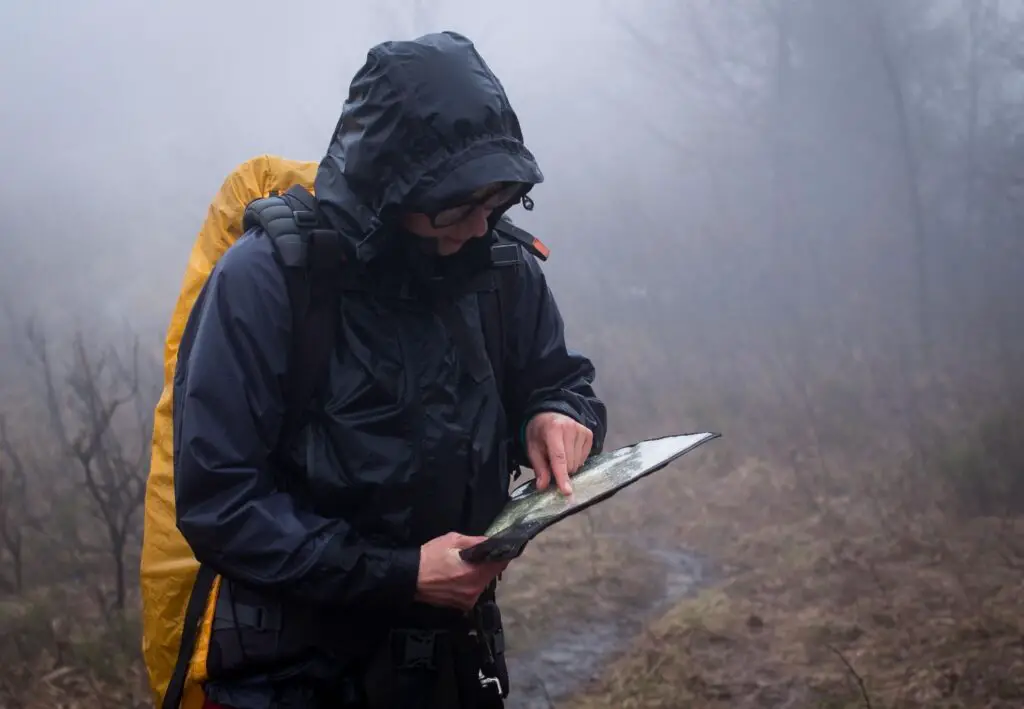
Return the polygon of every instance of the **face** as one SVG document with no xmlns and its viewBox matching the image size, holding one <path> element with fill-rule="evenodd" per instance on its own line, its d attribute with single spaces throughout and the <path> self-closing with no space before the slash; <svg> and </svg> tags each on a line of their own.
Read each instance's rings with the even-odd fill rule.
<svg viewBox="0 0 1024 709">
<path fill-rule="evenodd" d="M 403 227 L 417 236 L 436 239 L 438 252 L 442 257 L 456 253 L 470 240 L 486 235 L 489 229 L 488 219 L 494 210 L 503 206 L 513 199 L 519 192 L 519 184 L 492 183 L 480 188 L 466 198 L 447 208 L 431 213 L 414 212 L 406 214 L 403 218 Z"/>
</svg>

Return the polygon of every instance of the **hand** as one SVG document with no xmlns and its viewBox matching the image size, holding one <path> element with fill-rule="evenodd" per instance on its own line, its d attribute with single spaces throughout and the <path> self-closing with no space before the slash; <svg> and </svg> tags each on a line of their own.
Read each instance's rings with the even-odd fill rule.
<svg viewBox="0 0 1024 709">
<path fill-rule="evenodd" d="M 464 561 L 459 555 L 460 551 L 485 541 L 487 537 L 465 536 L 451 531 L 422 545 L 415 600 L 432 605 L 453 608 L 468 611 L 472 608 L 487 585 L 505 569 L 509 562 L 484 562 L 475 564 Z"/>
<path fill-rule="evenodd" d="M 554 412 L 541 412 L 533 417 L 527 425 L 526 436 L 527 456 L 536 475 L 536 485 L 539 490 L 545 490 L 553 477 L 564 496 L 573 494 L 569 476 L 577 471 L 589 457 L 593 441 L 593 432 L 566 415 Z"/>
</svg>

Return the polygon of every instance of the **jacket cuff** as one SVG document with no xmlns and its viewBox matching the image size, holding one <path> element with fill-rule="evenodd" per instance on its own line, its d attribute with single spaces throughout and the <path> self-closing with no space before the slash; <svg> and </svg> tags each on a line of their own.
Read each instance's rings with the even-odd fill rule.
<svg viewBox="0 0 1024 709">
<path fill-rule="evenodd" d="M 363 547 L 357 552 L 363 559 L 354 565 L 351 556 L 337 537 L 328 542 L 328 547 L 320 562 L 326 573 L 333 575 L 358 573 L 361 577 L 358 581 L 338 579 L 341 585 L 351 588 L 352 599 L 358 605 L 368 604 L 374 607 L 391 608 L 408 605 L 413 602 L 417 586 L 421 553 L 419 547 L 393 549 L 384 547 Z"/>
<path fill-rule="evenodd" d="M 408 605 L 414 601 L 418 582 L 421 551 L 419 547 L 388 550 L 387 566 L 382 590 L 388 602 L 398 605 Z"/>
</svg>

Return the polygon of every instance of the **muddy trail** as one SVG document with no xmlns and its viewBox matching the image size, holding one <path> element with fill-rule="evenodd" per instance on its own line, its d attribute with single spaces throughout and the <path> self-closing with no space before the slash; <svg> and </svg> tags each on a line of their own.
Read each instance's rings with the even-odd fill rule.
<svg viewBox="0 0 1024 709">
<path fill-rule="evenodd" d="M 598 677 L 603 668 L 623 651 L 650 621 L 665 613 L 676 603 L 694 592 L 708 581 L 711 566 L 692 553 L 669 545 L 663 540 L 654 541 L 622 534 L 615 535 L 655 562 L 662 571 L 655 585 L 644 598 L 618 602 L 598 620 L 589 619 L 568 629 L 562 629 L 545 636 L 538 646 L 519 653 L 509 652 L 508 661 L 512 691 L 506 702 L 507 709 L 548 709 L 584 687 Z"/>
</svg>

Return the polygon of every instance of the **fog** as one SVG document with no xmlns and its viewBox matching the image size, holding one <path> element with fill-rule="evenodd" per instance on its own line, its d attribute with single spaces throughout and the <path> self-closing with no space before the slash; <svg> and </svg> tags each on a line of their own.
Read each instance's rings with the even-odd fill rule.
<svg viewBox="0 0 1024 709">
<path fill-rule="evenodd" d="M 913 307 L 918 252 L 927 262 L 929 304 L 969 321 L 1012 293 L 978 294 L 974 277 L 986 260 L 1005 268 L 1007 252 L 977 235 L 980 226 L 1003 233 L 1020 212 L 990 188 L 1015 138 L 1010 118 L 1021 97 L 1011 25 L 1020 3 L 984 4 L 971 35 L 968 12 L 957 3 L 809 3 L 717 5 L 713 3 L 522 2 L 500 11 L 470 2 L 350 4 L 309 2 L 298 12 L 259 2 L 145 4 L 104 1 L 9 5 L 4 11 L 1 133 L 4 289 L 51 315 L 132 321 L 137 327 L 162 328 L 180 280 L 183 264 L 210 197 L 234 165 L 264 151 L 312 161 L 321 157 L 353 73 L 375 42 L 449 27 L 469 35 L 504 82 L 548 181 L 536 191 L 537 210 L 517 216 L 555 249 L 549 270 L 564 300 L 597 298 L 628 320 L 666 300 L 679 328 L 710 337 L 751 327 L 773 330 L 798 310 L 812 317 L 826 306 L 850 307 L 834 317 L 857 317 L 856 330 L 871 340 L 883 333 L 876 309 L 859 309 L 851 302 L 881 297 L 894 310 Z M 910 177 L 903 151 L 913 151 Z"/>
<path fill-rule="evenodd" d="M 105 0 L 90 3 L 12 4 L 3 10 L 2 146 L 5 231 L 3 260 L 7 289 L 61 311 L 82 309 L 99 317 L 164 318 L 175 294 L 185 258 L 210 198 L 228 172 L 241 161 L 265 152 L 318 161 L 334 126 L 350 79 L 374 42 L 450 28 L 472 37 L 508 89 L 549 181 L 541 194 L 540 218 L 582 210 L 581 194 L 609 189 L 623 173 L 610 168 L 628 153 L 652 152 L 651 142 L 615 139 L 630 123 L 606 110 L 609 94 L 630 102 L 629 68 L 618 68 L 606 52 L 615 22 L 596 4 L 525 3 L 498 15 L 472 2 L 423 3 L 414 13 L 402 2 L 366 4 L 310 2 L 299 13 L 270 3 L 248 2 L 138 4 Z M 571 183 L 602 172 L 584 191 Z M 608 71 L 614 72 L 611 94 L 602 84 Z M 563 245 L 563 265 L 573 257 Z"/>
<path fill-rule="evenodd" d="M 500 10 L 474 2 L 305 3 L 301 12 L 262 2 L 140 4 L 105 0 L 8 5 L 3 11 L 2 136 L 3 290 L 17 318 L 33 312 L 61 332 L 130 327 L 157 348 L 180 285 L 184 264 L 211 197 L 235 165 L 262 152 L 318 161 L 326 147 L 352 75 L 375 42 L 450 28 L 470 35 L 505 85 L 547 179 L 535 192 L 536 210 L 512 214 L 554 250 L 546 269 L 565 313 L 572 342 L 617 373 L 606 382 L 615 396 L 642 402 L 654 390 L 675 401 L 654 408 L 704 428 L 694 404 L 749 393 L 767 370 L 822 381 L 885 370 L 902 381 L 927 361 L 955 371 L 1019 364 L 1022 277 L 1021 53 L 1016 35 L 1022 2 L 798 0 L 742 3 L 521 2 Z"/>
<path fill-rule="evenodd" d="M 781 460 L 797 469 L 807 458 L 847 462 L 872 455 L 894 469 L 934 446 L 925 429 L 945 442 L 1022 391 L 1024 272 L 1024 0 L 648 0 L 526 0 L 506 5 L 465 0 L 273 3 L 257 0 L 152 2 L 55 0 L 0 7 L 0 292 L 11 327 L 0 327 L 0 395 L 24 391 L 24 319 L 38 317 L 56 342 L 82 330 L 98 343 L 126 329 L 137 333 L 156 358 L 193 243 L 211 198 L 236 165 L 263 152 L 318 161 L 326 149 L 351 78 L 374 43 L 448 29 L 469 35 L 504 85 L 547 180 L 534 191 L 535 210 L 510 212 L 553 250 L 545 269 L 566 320 L 570 345 L 589 353 L 598 365 L 598 389 L 610 402 L 612 444 L 684 430 L 721 430 L 723 450 Z M 1024 481 L 1016 489 L 1024 510 Z"/>
</svg>

